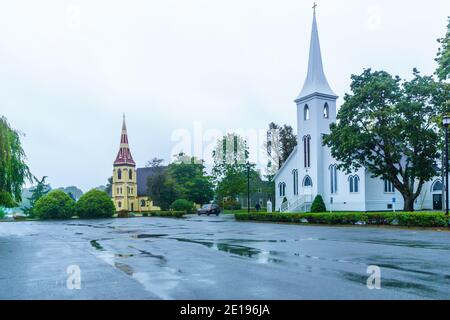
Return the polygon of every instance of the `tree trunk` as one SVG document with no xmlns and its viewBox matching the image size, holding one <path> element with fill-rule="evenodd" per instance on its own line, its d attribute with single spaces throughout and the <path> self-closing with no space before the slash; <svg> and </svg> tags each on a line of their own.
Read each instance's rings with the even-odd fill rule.
<svg viewBox="0 0 450 320">
<path fill-rule="evenodd" d="M 403 211 L 408 212 L 413 212 L 414 210 L 414 196 L 410 195 L 403 195 L 404 201 L 404 206 Z"/>
</svg>

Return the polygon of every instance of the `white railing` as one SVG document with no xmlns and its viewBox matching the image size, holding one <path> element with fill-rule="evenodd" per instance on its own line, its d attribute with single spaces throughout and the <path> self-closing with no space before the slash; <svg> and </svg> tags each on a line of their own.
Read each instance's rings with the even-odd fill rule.
<svg viewBox="0 0 450 320">
<path fill-rule="evenodd" d="M 312 195 L 308 194 L 309 195 L 301 195 L 291 202 L 287 201 L 280 206 L 280 212 L 305 212 L 309 211 L 312 201 Z"/>
</svg>

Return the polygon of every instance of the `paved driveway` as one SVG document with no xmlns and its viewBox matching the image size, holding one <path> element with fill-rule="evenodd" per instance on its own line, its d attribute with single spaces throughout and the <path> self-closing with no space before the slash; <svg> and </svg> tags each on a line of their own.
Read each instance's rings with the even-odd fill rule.
<svg viewBox="0 0 450 320">
<path fill-rule="evenodd" d="M 0 299 L 309 299 L 450 299 L 450 232 L 441 232 L 361 227 L 335 227 L 237 222 L 229 214 L 218 217 L 191 216 L 185 219 L 154 218 L 115 219 L 90 221 L 85 220 L 0 223 Z M 368 265 L 377 265 L 381 271 L 381 289 L 368 290 L 367 285 L 367 269 Z M 70 270 L 81 271 L 81 289 L 68 289 L 67 280 L 78 279 L 66 273 L 69 266 L 75 266 Z M 69 287 L 77 284 L 76 280 L 69 283 Z"/>
</svg>

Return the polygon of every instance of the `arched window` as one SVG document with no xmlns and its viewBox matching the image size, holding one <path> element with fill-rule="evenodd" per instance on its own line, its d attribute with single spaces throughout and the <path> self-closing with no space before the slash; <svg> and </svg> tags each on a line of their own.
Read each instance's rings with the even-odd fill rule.
<svg viewBox="0 0 450 320">
<path fill-rule="evenodd" d="M 330 184 L 331 194 L 333 194 L 337 193 L 337 166 L 334 164 L 329 167 L 330 173 Z"/>
<path fill-rule="evenodd" d="M 145 200 L 141 200 L 141 207 L 145 207 L 146 205 Z"/>
<path fill-rule="evenodd" d="M 131 168 L 129 171 L 129 180 L 132 180 L 133 178 L 133 172 Z"/>
<path fill-rule="evenodd" d="M 119 168 L 117 174 L 118 180 L 121 180 L 122 178 L 122 170 L 120 169 Z"/>
<path fill-rule="evenodd" d="M 120 201 L 118 202 L 118 206 L 120 209 L 122 205 Z"/>
<path fill-rule="evenodd" d="M 284 197 L 285 195 L 286 188 L 286 184 L 284 183 L 280 183 L 279 186 L 279 193 L 280 197 Z"/>
<path fill-rule="evenodd" d="M 358 193 L 359 191 L 359 176 L 355 175 L 356 176 L 350 176 L 348 180 L 349 181 L 349 185 L 350 193 Z"/>
<path fill-rule="evenodd" d="M 328 103 L 325 103 L 323 110 L 323 117 L 327 119 L 329 118 L 329 108 Z"/>
<path fill-rule="evenodd" d="M 432 188 L 432 192 L 439 192 L 443 190 L 443 186 L 441 180 L 437 180 L 433 183 Z"/>
<path fill-rule="evenodd" d="M 293 189 L 294 195 L 298 195 L 298 171 L 299 170 L 295 169 L 292 171 L 293 181 Z"/>
<path fill-rule="evenodd" d="M 312 181 L 310 177 L 308 176 L 306 176 L 303 181 L 303 186 L 306 187 L 312 187 Z"/>
<path fill-rule="evenodd" d="M 308 105 L 305 105 L 304 110 L 304 120 L 309 120 L 310 118 L 310 113 Z"/>
<path fill-rule="evenodd" d="M 303 137 L 303 141 L 304 159 L 304 167 L 306 168 L 310 168 L 311 161 L 310 156 L 310 151 L 311 137 L 308 135 Z"/>
<path fill-rule="evenodd" d="M 387 180 L 384 180 L 384 192 L 387 193 L 394 193 L 395 191 L 395 187 L 394 189 L 393 183 Z"/>
</svg>

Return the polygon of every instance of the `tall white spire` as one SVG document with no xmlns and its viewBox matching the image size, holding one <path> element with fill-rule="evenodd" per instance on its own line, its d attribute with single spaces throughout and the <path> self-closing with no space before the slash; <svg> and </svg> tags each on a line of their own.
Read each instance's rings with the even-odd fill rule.
<svg viewBox="0 0 450 320">
<path fill-rule="evenodd" d="M 309 58 L 308 71 L 306 79 L 303 88 L 296 101 L 316 93 L 328 95 L 336 97 L 335 93 L 332 90 L 329 85 L 324 73 L 323 68 L 320 45 L 315 11 L 315 6 L 314 10 L 312 28 L 310 46 Z"/>
</svg>

